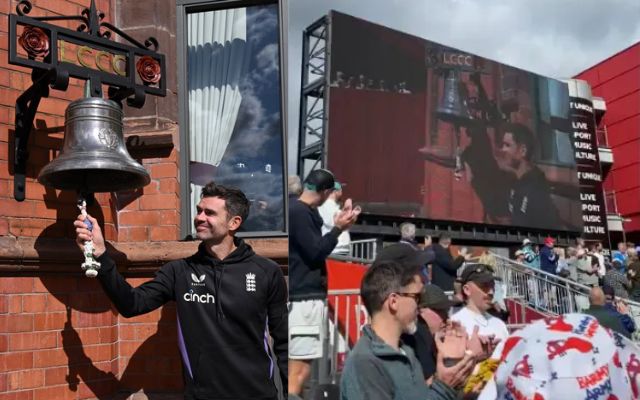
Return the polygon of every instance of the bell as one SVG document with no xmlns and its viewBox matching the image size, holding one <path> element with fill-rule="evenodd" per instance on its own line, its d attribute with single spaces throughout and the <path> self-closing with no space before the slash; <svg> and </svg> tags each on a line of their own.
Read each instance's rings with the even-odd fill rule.
<svg viewBox="0 0 640 400">
<path fill-rule="evenodd" d="M 64 144 L 59 156 L 43 168 L 38 177 L 38 181 L 44 185 L 63 190 L 74 190 L 87 193 L 106 192 L 135 189 L 147 185 L 150 181 L 150 177 L 145 168 L 133 159 L 126 149 L 123 137 L 123 114 L 119 105 L 114 101 L 96 97 L 86 97 L 72 102 L 65 111 L 65 131 Z"/>
<path fill-rule="evenodd" d="M 438 118 L 446 122 L 457 124 L 461 124 L 472 119 L 467 106 L 466 101 L 462 98 L 461 93 L 460 79 L 457 70 L 451 68 L 448 72 L 444 85 L 443 95 L 442 96 L 437 111 Z"/>
</svg>

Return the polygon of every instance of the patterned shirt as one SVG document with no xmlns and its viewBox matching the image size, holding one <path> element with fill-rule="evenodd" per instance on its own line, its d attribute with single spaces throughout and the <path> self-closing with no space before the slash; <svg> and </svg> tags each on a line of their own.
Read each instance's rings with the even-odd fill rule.
<svg viewBox="0 0 640 400">
<path fill-rule="evenodd" d="M 607 271 L 603 279 L 603 283 L 605 286 L 609 286 L 613 288 L 616 296 L 622 298 L 629 298 L 627 287 L 631 286 L 628 280 L 624 274 L 620 271 L 612 269 L 612 270 Z"/>
</svg>

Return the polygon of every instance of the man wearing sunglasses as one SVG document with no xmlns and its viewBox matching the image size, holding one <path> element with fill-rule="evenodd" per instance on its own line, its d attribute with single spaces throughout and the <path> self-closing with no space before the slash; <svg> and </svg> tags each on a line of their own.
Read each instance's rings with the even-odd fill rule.
<svg viewBox="0 0 640 400">
<path fill-rule="evenodd" d="M 490 339 L 489 345 L 494 346 L 498 341 L 506 339 L 509 335 L 505 323 L 500 319 L 490 315 L 488 311 L 493 305 L 493 298 L 495 287 L 494 278 L 489 266 L 482 264 L 471 264 L 466 266 L 460 277 L 462 285 L 462 292 L 465 305 L 462 309 L 452 316 L 452 320 L 460 323 L 466 330 L 469 336 L 472 336 L 476 327 L 478 327 L 477 333 L 484 338 Z"/>
<path fill-rule="evenodd" d="M 370 400 L 400 398 L 410 400 L 455 399 L 457 394 L 453 388 L 463 383 L 470 373 L 475 363 L 472 353 L 466 353 L 467 339 L 463 332 L 438 333 L 435 341 L 438 351 L 436 377 L 430 387 L 425 383 L 420 364 L 411 348 L 403 343 L 400 338 L 403 333 L 414 334 L 417 328 L 418 306 L 424 285 L 420 276 L 421 263 L 411 266 L 394 261 L 383 261 L 377 260 L 366 273 L 361 284 L 361 296 L 364 304 L 371 317 L 371 324 L 364 327 L 361 337 L 346 361 L 341 383 L 341 400 Z M 444 358 L 457 360 L 455 365 L 448 367 L 444 365 Z"/>
</svg>

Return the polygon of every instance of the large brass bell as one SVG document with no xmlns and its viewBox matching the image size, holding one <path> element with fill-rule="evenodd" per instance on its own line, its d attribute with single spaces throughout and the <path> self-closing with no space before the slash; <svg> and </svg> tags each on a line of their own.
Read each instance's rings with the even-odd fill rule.
<svg viewBox="0 0 640 400">
<path fill-rule="evenodd" d="M 87 97 L 71 102 L 65 112 L 65 131 L 64 144 L 59 156 L 43 168 L 38 177 L 40 183 L 57 189 L 74 190 L 87 193 L 106 192 L 135 189 L 147 185 L 150 181 L 150 176 L 144 168 L 129 155 L 123 139 L 123 113 L 119 105 L 114 101 L 95 97 Z"/>
<path fill-rule="evenodd" d="M 438 118 L 444 121 L 456 124 L 462 124 L 469 121 L 472 118 L 468 109 L 466 100 L 461 93 L 461 85 L 458 70 L 452 69 L 448 71 L 444 84 L 444 88 L 437 111 Z"/>
</svg>

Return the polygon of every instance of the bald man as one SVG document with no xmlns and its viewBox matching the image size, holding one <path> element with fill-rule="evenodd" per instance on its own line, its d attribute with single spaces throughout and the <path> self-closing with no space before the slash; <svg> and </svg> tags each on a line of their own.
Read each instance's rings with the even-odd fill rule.
<svg viewBox="0 0 640 400">
<path fill-rule="evenodd" d="M 613 312 L 605 307 L 606 299 L 604 292 L 600 287 L 593 287 L 590 291 L 589 299 L 590 305 L 589 309 L 585 310 L 584 313 L 595 317 L 601 325 L 628 337 L 630 336 L 628 331 L 623 326 L 618 316 Z"/>
</svg>

